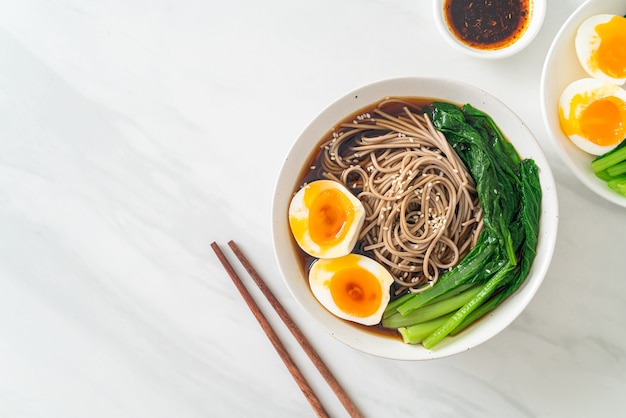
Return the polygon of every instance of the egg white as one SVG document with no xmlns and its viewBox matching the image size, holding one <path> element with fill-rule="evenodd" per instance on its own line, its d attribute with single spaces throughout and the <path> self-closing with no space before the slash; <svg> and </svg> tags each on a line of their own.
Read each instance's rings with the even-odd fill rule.
<svg viewBox="0 0 626 418">
<path fill-rule="evenodd" d="M 304 186 L 295 194 L 291 201 L 288 212 L 289 220 L 292 227 L 292 233 L 297 243 L 305 252 L 314 257 L 321 258 L 334 258 L 343 256 L 351 252 L 355 245 L 364 222 L 365 218 L 365 210 L 361 201 L 348 190 L 343 184 L 330 180 L 318 180 Z M 354 216 L 353 220 L 350 224 L 345 226 L 347 229 L 342 240 L 333 245 L 320 245 L 314 241 L 308 228 L 301 231 L 293 228 L 293 223 L 306 221 L 310 215 L 310 209 L 307 205 L 305 198 L 305 192 L 313 187 L 320 192 L 327 189 L 334 189 L 347 197 L 351 204 L 353 209 Z"/>
<path fill-rule="evenodd" d="M 578 28 L 575 38 L 575 48 L 578 59 L 583 68 L 591 77 L 621 85 L 626 82 L 626 78 L 616 78 L 604 73 L 601 69 L 593 68 L 590 64 L 593 60 L 593 55 L 598 48 L 601 42 L 601 38 L 598 33 L 596 27 L 609 21 L 615 16 L 611 14 L 598 14 L 586 19 Z"/>
<path fill-rule="evenodd" d="M 569 115 L 571 110 L 571 105 L 576 95 L 584 95 L 589 98 L 587 104 L 604 97 L 614 96 L 626 102 L 626 90 L 615 84 L 592 78 L 585 78 L 573 82 L 566 87 L 560 96 L 559 105 L 561 115 Z M 578 147 L 589 154 L 596 155 L 601 155 L 616 147 L 616 145 L 604 146 L 599 145 L 578 134 L 571 134 L 567 137 Z M 581 106 L 574 110 L 574 118 L 580 115 L 586 106 Z"/>
<path fill-rule="evenodd" d="M 349 254 L 339 259 L 321 259 L 314 262 L 311 267 L 309 273 L 309 283 L 311 291 L 319 302 L 331 313 L 340 318 L 364 325 L 374 325 L 380 322 L 385 309 L 389 303 L 390 297 L 389 289 L 394 281 L 393 277 L 385 267 L 376 261 L 368 257 L 357 254 Z M 337 306 L 330 290 L 330 282 L 334 275 L 339 270 L 335 270 L 337 265 L 341 265 L 344 268 L 358 266 L 368 271 L 377 278 L 381 291 L 382 298 L 377 310 L 371 315 L 364 317 L 354 316 L 347 313 Z"/>
</svg>

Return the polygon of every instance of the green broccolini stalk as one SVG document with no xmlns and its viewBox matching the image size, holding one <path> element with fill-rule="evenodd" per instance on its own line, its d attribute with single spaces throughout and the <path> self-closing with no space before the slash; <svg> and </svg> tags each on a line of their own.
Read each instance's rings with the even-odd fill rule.
<svg viewBox="0 0 626 418">
<path fill-rule="evenodd" d="M 472 283 L 479 284 L 465 304 L 452 314 L 430 335 L 419 339 L 425 347 L 431 348 L 452 332 L 465 327 L 498 305 L 520 286 L 527 275 L 534 259 L 537 244 L 541 194 L 537 168 L 533 160 L 521 160 L 514 148 L 506 139 L 491 118 L 483 112 L 467 104 L 461 108 L 448 103 L 434 103 L 430 116 L 436 128 L 444 133 L 447 139 L 465 164 L 476 182 L 476 188 L 483 211 L 484 228 L 475 246 L 455 267 L 441 275 L 437 283 L 431 288 L 414 295 L 405 296 L 388 307 L 385 317 L 391 318 L 395 315 L 405 316 L 454 290 Z M 406 343 L 417 341 L 404 336 L 412 326 L 406 326 L 401 332 Z"/>
<path fill-rule="evenodd" d="M 626 176 L 621 176 L 608 181 L 608 187 L 616 191 L 624 196 L 626 196 Z"/>
<path fill-rule="evenodd" d="M 495 291 L 502 281 L 506 280 L 507 276 L 514 267 L 510 263 L 500 270 L 483 286 L 478 294 L 456 312 L 445 322 L 430 335 L 421 342 L 425 348 L 429 349 L 433 347 L 452 332 L 457 326 L 461 324 L 466 317 L 474 311 Z"/>
<path fill-rule="evenodd" d="M 606 170 L 609 175 L 613 177 L 617 177 L 625 173 L 626 173 L 626 160 L 609 167 Z"/>
<path fill-rule="evenodd" d="M 398 328 L 398 332 L 403 336 L 403 341 L 408 344 L 417 344 L 421 342 L 447 321 L 453 314 L 449 314 L 429 321 L 405 327 Z"/>
<path fill-rule="evenodd" d="M 608 187 L 625 196 L 626 196 L 626 138 L 614 149 L 598 157 L 592 161 L 591 165 L 594 172 L 597 177 L 607 182 Z"/>
<path fill-rule="evenodd" d="M 593 171 L 596 173 L 599 173 L 604 171 L 610 167 L 615 165 L 623 161 L 626 161 L 626 140 L 623 140 L 617 147 L 610 151 L 602 155 L 595 158 L 591 163 Z"/>
<path fill-rule="evenodd" d="M 442 297 L 440 301 L 434 302 L 413 311 L 406 315 L 403 315 L 397 312 L 387 317 L 383 318 L 382 323 L 383 327 L 392 329 L 416 324 L 440 317 L 444 315 L 457 310 L 471 300 L 480 290 L 480 286 L 476 285 L 453 296 L 449 297 Z"/>
<path fill-rule="evenodd" d="M 406 301 L 410 299 L 415 295 L 410 293 L 406 293 L 390 302 L 387 306 L 385 310 L 383 316 L 383 320 L 391 316 L 399 314 L 397 308 L 401 305 Z M 470 283 L 456 287 L 453 291 L 451 291 L 446 293 L 440 296 L 429 300 L 426 304 L 421 306 L 426 306 L 443 301 L 449 299 L 458 295 L 467 289 L 473 286 L 473 284 Z"/>
</svg>

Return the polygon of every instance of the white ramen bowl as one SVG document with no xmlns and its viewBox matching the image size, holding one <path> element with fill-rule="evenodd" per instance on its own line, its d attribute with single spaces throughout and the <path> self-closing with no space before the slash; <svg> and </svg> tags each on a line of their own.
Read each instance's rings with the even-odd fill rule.
<svg viewBox="0 0 626 418">
<path fill-rule="evenodd" d="M 433 5 L 434 19 L 438 30 L 447 43 L 457 50 L 474 57 L 488 59 L 503 59 L 514 55 L 525 49 L 535 38 L 540 31 L 545 19 L 547 4 L 547 0 L 530 0 L 530 13 L 528 26 L 524 32 L 519 38 L 509 45 L 503 48 L 490 50 L 474 48 L 464 43 L 453 34 L 446 20 L 445 16 L 444 7 L 446 0 L 434 0 Z"/>
<path fill-rule="evenodd" d="M 553 176 L 544 153 L 528 127 L 505 105 L 483 90 L 455 81 L 430 78 L 400 78 L 382 81 L 367 85 L 343 96 L 322 111 L 299 136 L 286 156 L 276 184 L 272 212 L 273 236 L 275 255 L 284 280 L 292 295 L 307 313 L 334 338 L 360 351 L 385 358 L 405 360 L 424 360 L 446 357 L 473 348 L 495 336 L 508 326 L 521 313 L 531 300 L 541 284 L 548 269 L 556 242 L 558 219 L 558 204 Z M 408 96 L 429 98 L 461 104 L 469 103 L 489 114 L 522 157 L 534 159 L 538 167 L 543 194 L 537 255 L 527 278 L 517 291 L 487 316 L 456 336 L 447 338 L 430 351 L 421 346 L 404 344 L 401 339 L 370 332 L 334 316 L 321 306 L 312 294 L 300 264 L 297 246 L 293 241 L 288 222 L 288 208 L 304 166 L 312 155 L 318 144 L 333 126 L 349 115 L 387 96 Z"/>
</svg>

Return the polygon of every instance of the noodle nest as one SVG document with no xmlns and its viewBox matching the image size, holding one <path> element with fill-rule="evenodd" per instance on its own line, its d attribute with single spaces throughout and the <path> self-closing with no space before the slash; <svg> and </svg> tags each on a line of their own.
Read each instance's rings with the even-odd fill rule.
<svg viewBox="0 0 626 418">
<path fill-rule="evenodd" d="M 380 103 L 372 112 L 359 115 L 350 123 L 344 123 L 334 130 L 331 137 L 322 144 L 322 176 L 341 182 L 354 192 L 365 206 L 366 218 L 359 240 L 361 249 L 389 268 L 396 282 L 396 293 L 421 291 L 433 286 L 442 272 L 453 267 L 475 244 L 482 227 L 482 211 L 476 193 L 474 180 L 443 134 L 435 129 L 427 114 L 404 101 L 397 99 L 390 99 Z"/>
</svg>

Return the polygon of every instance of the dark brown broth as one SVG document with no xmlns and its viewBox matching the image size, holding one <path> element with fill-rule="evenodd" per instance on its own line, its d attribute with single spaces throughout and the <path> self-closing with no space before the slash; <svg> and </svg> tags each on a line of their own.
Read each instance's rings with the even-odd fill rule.
<svg viewBox="0 0 626 418">
<path fill-rule="evenodd" d="M 447 24 L 454 36 L 467 45 L 474 48 L 486 50 L 494 50 L 506 47 L 514 43 L 523 35 L 529 24 L 531 0 L 445 0 L 444 5 L 444 13 Z"/>
</svg>

